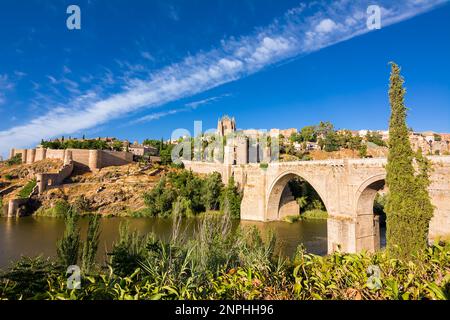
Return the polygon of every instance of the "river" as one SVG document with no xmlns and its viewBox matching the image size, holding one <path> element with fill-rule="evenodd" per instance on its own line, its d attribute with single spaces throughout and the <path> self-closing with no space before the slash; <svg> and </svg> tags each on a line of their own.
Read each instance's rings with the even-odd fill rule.
<svg viewBox="0 0 450 320">
<path fill-rule="evenodd" d="M 63 236 L 64 228 L 64 220 L 56 218 L 34 217 L 30 216 L 22 218 L 0 218 L 0 268 L 8 267 L 11 261 L 15 261 L 22 256 L 36 256 L 41 255 L 45 257 L 54 256 L 56 252 L 56 241 Z M 236 221 L 234 225 L 250 226 L 255 225 L 264 236 L 271 230 L 275 233 L 277 241 L 277 250 L 286 256 L 292 256 L 299 244 L 303 243 L 308 252 L 324 256 L 327 252 L 327 225 L 326 220 L 310 220 L 292 223 L 282 222 L 272 222 L 264 223 L 260 222 Z M 160 218 L 102 218 L 100 225 L 101 231 L 98 260 L 105 261 L 105 249 L 110 249 L 113 243 L 118 237 L 120 222 L 128 221 L 131 229 L 135 229 L 142 233 L 152 232 L 161 239 L 169 239 L 172 229 L 172 220 Z M 182 230 L 186 230 L 188 236 L 192 236 L 195 231 L 198 219 L 193 218 L 182 220 Z M 86 234 L 88 220 L 82 217 L 80 224 L 82 235 Z"/>
</svg>

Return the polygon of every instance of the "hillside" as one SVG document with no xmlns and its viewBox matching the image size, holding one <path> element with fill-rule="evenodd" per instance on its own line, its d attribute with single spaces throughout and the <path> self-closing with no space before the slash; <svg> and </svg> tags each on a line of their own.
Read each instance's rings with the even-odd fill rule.
<svg viewBox="0 0 450 320">
<path fill-rule="evenodd" d="M 41 204 L 38 214 L 49 214 L 48 210 L 54 207 L 58 202 L 63 201 L 75 206 L 81 211 L 86 213 L 91 212 L 95 212 L 104 215 L 116 215 L 129 214 L 144 208 L 143 193 L 151 189 L 157 183 L 167 170 L 166 168 L 142 167 L 136 163 L 124 166 L 103 168 L 97 172 L 91 172 L 75 175 L 70 178 L 62 185 L 48 190 L 38 197 Z"/>
</svg>

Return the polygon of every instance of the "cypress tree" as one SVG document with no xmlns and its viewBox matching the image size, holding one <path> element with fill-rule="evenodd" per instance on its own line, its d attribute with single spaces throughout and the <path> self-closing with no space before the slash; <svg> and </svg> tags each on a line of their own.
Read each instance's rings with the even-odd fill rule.
<svg viewBox="0 0 450 320">
<path fill-rule="evenodd" d="M 77 211 L 70 207 L 65 214 L 65 229 L 64 234 L 62 239 L 57 242 L 57 255 L 61 264 L 67 267 L 72 265 L 76 265 L 78 260 L 79 255 L 80 241 L 80 231 L 78 226 L 78 222 L 79 216 Z"/>
<path fill-rule="evenodd" d="M 391 116 L 389 126 L 389 147 L 388 162 L 386 168 L 387 174 L 386 183 L 389 189 L 386 206 L 387 224 L 386 237 L 388 251 L 394 256 L 400 258 L 410 258 L 427 246 L 428 232 L 428 225 L 433 213 L 433 209 L 427 189 L 429 182 L 428 174 L 430 166 L 427 159 L 419 155 L 415 155 L 410 145 L 408 128 L 406 122 L 407 110 L 404 103 L 405 88 L 403 86 L 404 80 L 400 74 L 400 67 L 392 62 L 389 94 L 391 109 Z M 417 175 L 413 163 L 416 156 L 419 171 Z"/>
</svg>

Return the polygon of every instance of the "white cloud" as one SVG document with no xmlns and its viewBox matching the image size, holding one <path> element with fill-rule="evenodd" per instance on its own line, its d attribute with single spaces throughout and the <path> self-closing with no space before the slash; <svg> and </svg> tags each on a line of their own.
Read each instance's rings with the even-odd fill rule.
<svg viewBox="0 0 450 320">
<path fill-rule="evenodd" d="M 194 95 L 254 73 L 266 67 L 290 58 L 307 54 L 367 32 L 365 15 L 360 13 L 366 11 L 369 1 L 357 1 L 340 0 L 329 3 L 318 1 L 318 9 L 315 14 L 304 16 L 303 6 L 289 10 L 284 17 L 277 19 L 270 25 L 257 31 L 251 35 L 223 40 L 220 45 L 213 50 L 186 57 L 183 61 L 168 66 L 152 74 L 144 80 L 135 74 L 145 72 L 142 66 L 119 62 L 127 71 L 123 79 L 126 84 L 123 91 L 106 97 L 102 94 L 104 86 L 113 85 L 118 77 L 107 69 L 100 84 L 83 94 L 74 82 L 65 81 L 66 89 L 71 90 L 79 96 L 63 105 L 63 109 L 52 110 L 28 122 L 0 132 L 0 153 L 6 154 L 9 148 L 30 146 L 44 138 L 48 138 L 65 134 L 71 134 L 98 126 L 140 109 L 157 107 L 176 100 Z M 425 0 L 421 2 L 410 0 L 395 2 L 384 0 L 379 2 L 386 10 L 382 20 L 383 27 L 415 16 L 445 2 L 445 0 Z M 172 114 L 176 111 L 172 110 L 147 116 L 147 120 L 154 120 L 167 114 Z M 47 77 L 53 85 L 61 81 L 51 76 Z M 48 109 L 49 100 L 42 99 Z"/>
<path fill-rule="evenodd" d="M 336 29 L 338 26 L 333 20 L 329 19 L 324 19 L 318 24 L 315 30 L 320 33 L 328 33 Z"/>
<path fill-rule="evenodd" d="M 145 51 L 143 51 L 142 53 L 141 51 L 141 56 L 145 59 L 150 61 L 154 61 L 155 59 L 149 52 Z"/>
<path fill-rule="evenodd" d="M 188 111 L 188 109 L 184 108 L 186 109 L 178 109 L 170 110 L 162 112 L 153 113 L 142 117 L 130 122 L 130 124 L 135 124 L 148 122 L 160 119 L 167 116 L 172 115 L 177 113 L 182 112 Z"/>
<path fill-rule="evenodd" d="M 191 108 L 194 109 L 198 108 L 200 106 L 212 103 L 217 101 L 225 97 L 228 97 L 232 95 L 230 94 L 223 94 L 223 95 L 212 97 L 196 101 L 195 101 L 185 104 L 186 106 Z"/>
</svg>

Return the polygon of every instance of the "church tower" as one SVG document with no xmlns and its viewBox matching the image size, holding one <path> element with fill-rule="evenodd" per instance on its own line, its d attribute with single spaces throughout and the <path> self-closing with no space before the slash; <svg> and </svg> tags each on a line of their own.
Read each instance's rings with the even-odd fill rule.
<svg viewBox="0 0 450 320">
<path fill-rule="evenodd" d="M 221 136 L 225 136 L 236 131 L 236 127 L 235 118 L 230 118 L 229 116 L 225 115 L 225 116 L 218 120 L 217 133 Z"/>
</svg>

